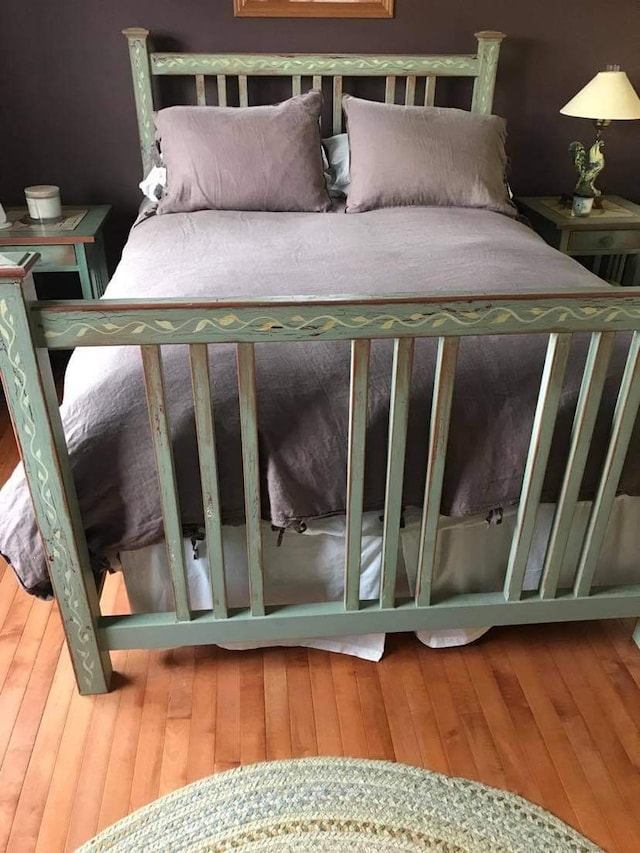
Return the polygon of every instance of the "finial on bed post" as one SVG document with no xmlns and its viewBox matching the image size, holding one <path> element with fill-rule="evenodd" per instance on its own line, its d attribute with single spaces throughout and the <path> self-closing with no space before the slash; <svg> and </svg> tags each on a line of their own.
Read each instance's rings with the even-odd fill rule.
<svg viewBox="0 0 640 853">
<path fill-rule="evenodd" d="M 506 37 L 504 33 L 497 31 L 481 31 L 475 34 L 478 41 L 478 51 L 477 55 L 479 64 L 478 74 L 474 82 L 473 97 L 471 111 L 475 113 L 487 115 L 492 113 L 495 82 L 501 42 Z"/>
<path fill-rule="evenodd" d="M 155 164 L 156 152 L 153 99 L 151 80 L 150 60 L 147 42 L 149 29 L 132 27 L 122 31 L 128 41 L 134 90 L 144 177 Z"/>
</svg>

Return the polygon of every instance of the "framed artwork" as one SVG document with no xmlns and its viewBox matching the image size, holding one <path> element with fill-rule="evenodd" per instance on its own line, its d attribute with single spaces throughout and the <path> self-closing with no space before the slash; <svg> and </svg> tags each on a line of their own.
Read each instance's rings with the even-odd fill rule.
<svg viewBox="0 0 640 853">
<path fill-rule="evenodd" d="M 261 17 L 320 17 L 363 18 L 393 18 L 394 6 L 394 0 L 234 0 L 234 16 Z"/>
</svg>

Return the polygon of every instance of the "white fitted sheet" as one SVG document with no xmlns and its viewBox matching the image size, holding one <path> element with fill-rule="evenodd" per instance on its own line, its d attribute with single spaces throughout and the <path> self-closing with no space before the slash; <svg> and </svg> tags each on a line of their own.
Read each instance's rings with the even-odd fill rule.
<svg viewBox="0 0 640 853">
<path fill-rule="evenodd" d="M 345 517 L 335 517 L 311 522 L 304 533 L 286 532 L 279 547 L 278 536 L 265 522 L 263 532 L 266 599 L 269 604 L 342 599 L 343 591 Z M 482 515 L 461 519 L 441 518 L 433 593 L 435 599 L 466 592 L 496 591 L 502 588 L 518 508 L 505 510 L 500 524 L 488 524 Z M 595 577 L 595 584 L 640 582 L 640 499 L 620 495 L 615 502 Z M 142 549 L 119 554 L 132 612 L 149 612 L 173 610 L 173 598 L 165 546 L 162 542 Z M 223 527 L 223 542 L 229 607 L 248 606 L 248 582 L 245 527 Z M 378 661 L 384 652 L 384 634 L 362 634 L 349 636 L 262 643 L 228 644 L 227 648 L 255 648 L 261 645 L 301 645 L 345 653 Z M 360 598 L 371 599 L 378 597 L 382 546 L 382 525 L 378 513 L 364 513 Z M 420 512 L 410 509 L 406 512 L 399 556 L 397 595 L 413 593 L 419 544 Z M 209 609 L 212 605 L 208 574 L 205 542 L 199 542 L 196 557 L 189 539 L 184 544 L 192 609 Z M 538 587 L 554 509 L 552 504 L 540 505 L 523 588 L 530 590 Z M 460 645 L 473 641 L 489 629 L 448 629 L 416 632 L 420 640 L 433 648 Z M 590 502 L 578 504 L 567 552 L 567 562 L 559 585 L 568 585 L 578 560 L 580 539 L 587 524 Z"/>
</svg>

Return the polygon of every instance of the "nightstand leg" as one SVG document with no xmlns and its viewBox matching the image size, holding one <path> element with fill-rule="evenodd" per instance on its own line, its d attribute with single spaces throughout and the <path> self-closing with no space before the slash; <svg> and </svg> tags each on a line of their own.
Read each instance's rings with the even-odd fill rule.
<svg viewBox="0 0 640 853">
<path fill-rule="evenodd" d="M 91 300 L 95 298 L 93 291 L 92 283 L 85 244 L 78 244 L 76 248 L 76 255 L 83 299 L 87 300 Z"/>
<path fill-rule="evenodd" d="M 93 298 L 99 298 L 103 295 L 109 280 L 109 276 L 107 267 L 102 233 L 101 232 L 96 235 L 95 243 L 86 245 L 85 249 L 87 254 L 89 274 L 91 279 L 91 283 Z"/>
</svg>

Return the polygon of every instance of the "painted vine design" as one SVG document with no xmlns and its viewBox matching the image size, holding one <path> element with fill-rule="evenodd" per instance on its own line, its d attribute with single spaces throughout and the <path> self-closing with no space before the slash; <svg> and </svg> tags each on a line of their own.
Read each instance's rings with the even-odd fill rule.
<svg viewBox="0 0 640 853">
<path fill-rule="evenodd" d="M 198 334 L 206 329 L 223 332 L 241 332 L 249 329 L 258 332 L 268 332 L 272 329 L 300 332 L 311 329 L 315 333 L 329 331 L 336 327 L 354 330 L 366 328 L 371 332 L 391 330 L 395 327 L 411 330 L 437 329 L 442 333 L 458 327 L 497 327 L 512 321 L 525 327 L 546 322 L 564 323 L 571 319 L 587 324 L 596 320 L 610 323 L 621 317 L 640 320 L 640 308 L 617 305 L 598 308 L 591 306 L 574 307 L 567 305 L 558 305 L 546 308 L 533 307 L 520 310 L 498 306 L 483 310 L 464 310 L 454 313 L 448 310 L 438 311 L 431 314 L 415 313 L 405 317 L 386 314 L 345 318 L 327 314 L 305 317 L 297 313 L 285 319 L 264 315 L 245 320 L 232 312 L 219 318 L 192 317 L 180 322 L 165 320 L 144 321 L 140 320 L 104 321 L 93 324 L 85 321 L 72 322 L 63 329 L 45 329 L 45 337 L 50 340 L 58 338 L 79 339 L 91 331 L 106 337 L 123 334 L 134 336 L 147 331 L 169 335 L 176 333 Z"/>
<path fill-rule="evenodd" d="M 400 73 L 425 74 L 439 70 L 444 72 L 459 71 L 468 71 L 470 76 L 475 76 L 478 64 L 476 57 L 419 57 L 413 58 L 405 56 L 366 57 L 279 56 L 264 56 L 260 55 L 230 56 L 176 54 L 172 55 L 151 54 L 153 74 L 161 74 L 169 70 L 196 73 L 206 69 L 208 73 L 245 74 L 268 71 L 308 75 L 345 73 L 350 72 L 363 74 L 370 73 L 387 74 Z"/>
<path fill-rule="evenodd" d="M 7 360 L 13 375 L 13 380 L 22 414 L 21 432 L 29 438 L 28 457 L 35 467 L 35 484 L 50 528 L 53 558 L 62 566 L 71 566 L 69 550 L 64 532 L 61 527 L 49 484 L 49 472 L 42 459 L 43 455 L 27 386 L 27 379 L 16 344 L 17 337 L 14 320 L 11 314 L 6 299 L 1 299 L 0 304 L 0 334 Z M 85 594 L 77 592 L 78 580 L 76 574 L 70 567 L 64 571 L 64 581 L 61 589 L 56 589 L 65 601 L 78 642 L 73 645 L 80 659 L 82 670 L 79 674 L 88 689 L 92 686 L 95 673 L 95 662 L 90 649 L 84 649 L 80 646 L 89 644 L 89 635 L 80 611 L 81 601 Z"/>
</svg>

